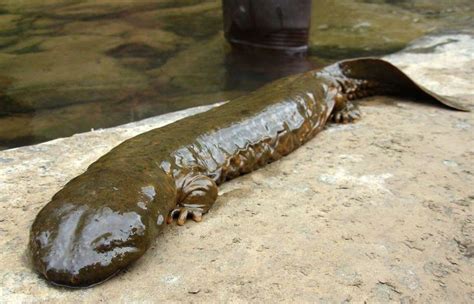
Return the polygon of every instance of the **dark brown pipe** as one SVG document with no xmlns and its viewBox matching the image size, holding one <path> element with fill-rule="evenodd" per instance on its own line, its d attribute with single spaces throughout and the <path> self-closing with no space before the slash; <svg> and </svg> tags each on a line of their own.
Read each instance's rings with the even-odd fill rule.
<svg viewBox="0 0 474 304">
<path fill-rule="evenodd" d="M 306 53 L 308 46 L 308 38 L 310 26 L 311 8 L 311 0 L 260 0 L 256 1 L 248 0 L 223 0 L 224 29 L 226 38 L 234 47 L 243 48 L 257 48 L 290 53 Z"/>
</svg>

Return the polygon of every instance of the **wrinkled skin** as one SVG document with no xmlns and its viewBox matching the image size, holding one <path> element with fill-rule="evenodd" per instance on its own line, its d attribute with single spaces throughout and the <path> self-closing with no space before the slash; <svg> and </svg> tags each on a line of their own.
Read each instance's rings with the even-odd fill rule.
<svg viewBox="0 0 474 304">
<path fill-rule="evenodd" d="M 350 100 L 378 94 L 396 95 L 436 102 L 447 107 L 462 110 L 466 109 L 417 85 L 394 66 L 381 60 L 366 58 L 339 62 L 322 70 L 292 76 L 269 84 L 251 94 L 236 99 L 222 106 L 131 138 L 113 149 L 90 166 L 85 173 L 67 183 L 39 213 L 32 226 L 30 236 L 30 255 L 36 270 L 52 283 L 72 287 L 86 287 L 102 282 L 139 258 L 150 246 L 165 223 L 171 223 L 175 217 L 181 226 L 189 217 L 199 222 L 217 198 L 217 186 L 225 181 L 257 169 L 288 154 L 316 135 L 331 118 L 334 122 L 349 123 L 361 117 L 358 108 Z"/>
</svg>

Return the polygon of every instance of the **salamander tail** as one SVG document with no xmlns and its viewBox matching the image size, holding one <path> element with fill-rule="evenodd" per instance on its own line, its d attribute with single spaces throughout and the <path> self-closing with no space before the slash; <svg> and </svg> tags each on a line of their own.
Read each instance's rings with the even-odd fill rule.
<svg viewBox="0 0 474 304">
<path fill-rule="evenodd" d="M 447 97 L 439 95 L 431 91 L 416 83 L 398 68 L 386 61 L 375 58 L 361 58 L 341 61 L 327 68 L 327 70 L 331 75 L 341 79 L 340 84 L 347 91 L 349 100 L 371 95 L 387 95 L 412 98 L 429 102 L 433 102 L 445 107 L 461 111 L 471 111 L 467 107 Z"/>
</svg>

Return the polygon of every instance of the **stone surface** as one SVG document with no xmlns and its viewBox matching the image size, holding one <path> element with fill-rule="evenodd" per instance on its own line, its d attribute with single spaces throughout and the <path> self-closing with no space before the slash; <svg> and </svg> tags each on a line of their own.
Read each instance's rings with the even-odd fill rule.
<svg viewBox="0 0 474 304">
<path fill-rule="evenodd" d="M 192 222 L 183 227 L 169 225 L 158 238 L 155 245 L 134 265 L 107 282 L 93 288 L 72 291 L 51 286 L 32 270 L 26 255 L 29 228 L 37 212 L 67 181 L 84 171 L 89 164 L 123 140 L 149 129 L 157 127 L 205 108 L 169 114 L 114 128 L 85 133 L 36 145 L 0 152 L 0 302 L 75 302 L 96 303 L 100 301 L 133 302 L 276 302 L 361 303 L 391 302 L 468 303 L 474 302 L 473 255 L 474 117 L 472 113 L 456 112 L 428 105 L 387 98 L 376 97 L 362 102 L 363 117 L 359 122 L 349 125 L 331 125 L 314 139 L 287 157 L 262 169 L 224 184 L 220 189 L 220 196 L 215 206 L 199 224 Z M 418 81 L 437 92 L 456 97 L 473 106 L 474 38 L 467 34 L 425 38 L 410 46 L 406 51 L 387 57 Z"/>
</svg>

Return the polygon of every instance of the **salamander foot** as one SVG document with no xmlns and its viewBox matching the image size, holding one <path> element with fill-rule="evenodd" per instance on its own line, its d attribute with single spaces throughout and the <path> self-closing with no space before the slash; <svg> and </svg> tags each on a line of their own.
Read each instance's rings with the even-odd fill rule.
<svg viewBox="0 0 474 304">
<path fill-rule="evenodd" d="M 357 120 L 361 118 L 361 113 L 358 107 L 358 106 L 347 100 L 346 99 L 344 103 L 343 104 L 339 109 L 335 109 L 332 115 L 331 116 L 331 120 L 336 123 L 349 123 Z"/>
<path fill-rule="evenodd" d="M 183 225 L 186 221 L 190 216 L 194 221 L 199 222 L 202 220 L 202 215 L 208 211 L 216 200 L 218 193 L 217 186 L 213 180 L 206 176 L 198 174 L 189 174 L 178 180 L 179 192 L 178 202 L 175 208 L 170 213 L 167 220 L 168 224 L 172 223 L 174 218 L 177 218 L 177 225 Z"/>
<path fill-rule="evenodd" d="M 181 226 L 185 224 L 186 220 L 190 217 L 196 222 L 198 222 L 202 221 L 202 216 L 204 211 L 202 208 L 190 207 L 182 207 L 178 206 L 178 207 L 172 210 L 169 215 L 167 219 L 167 224 L 171 224 L 176 217 L 177 221 L 177 224 Z"/>
</svg>

